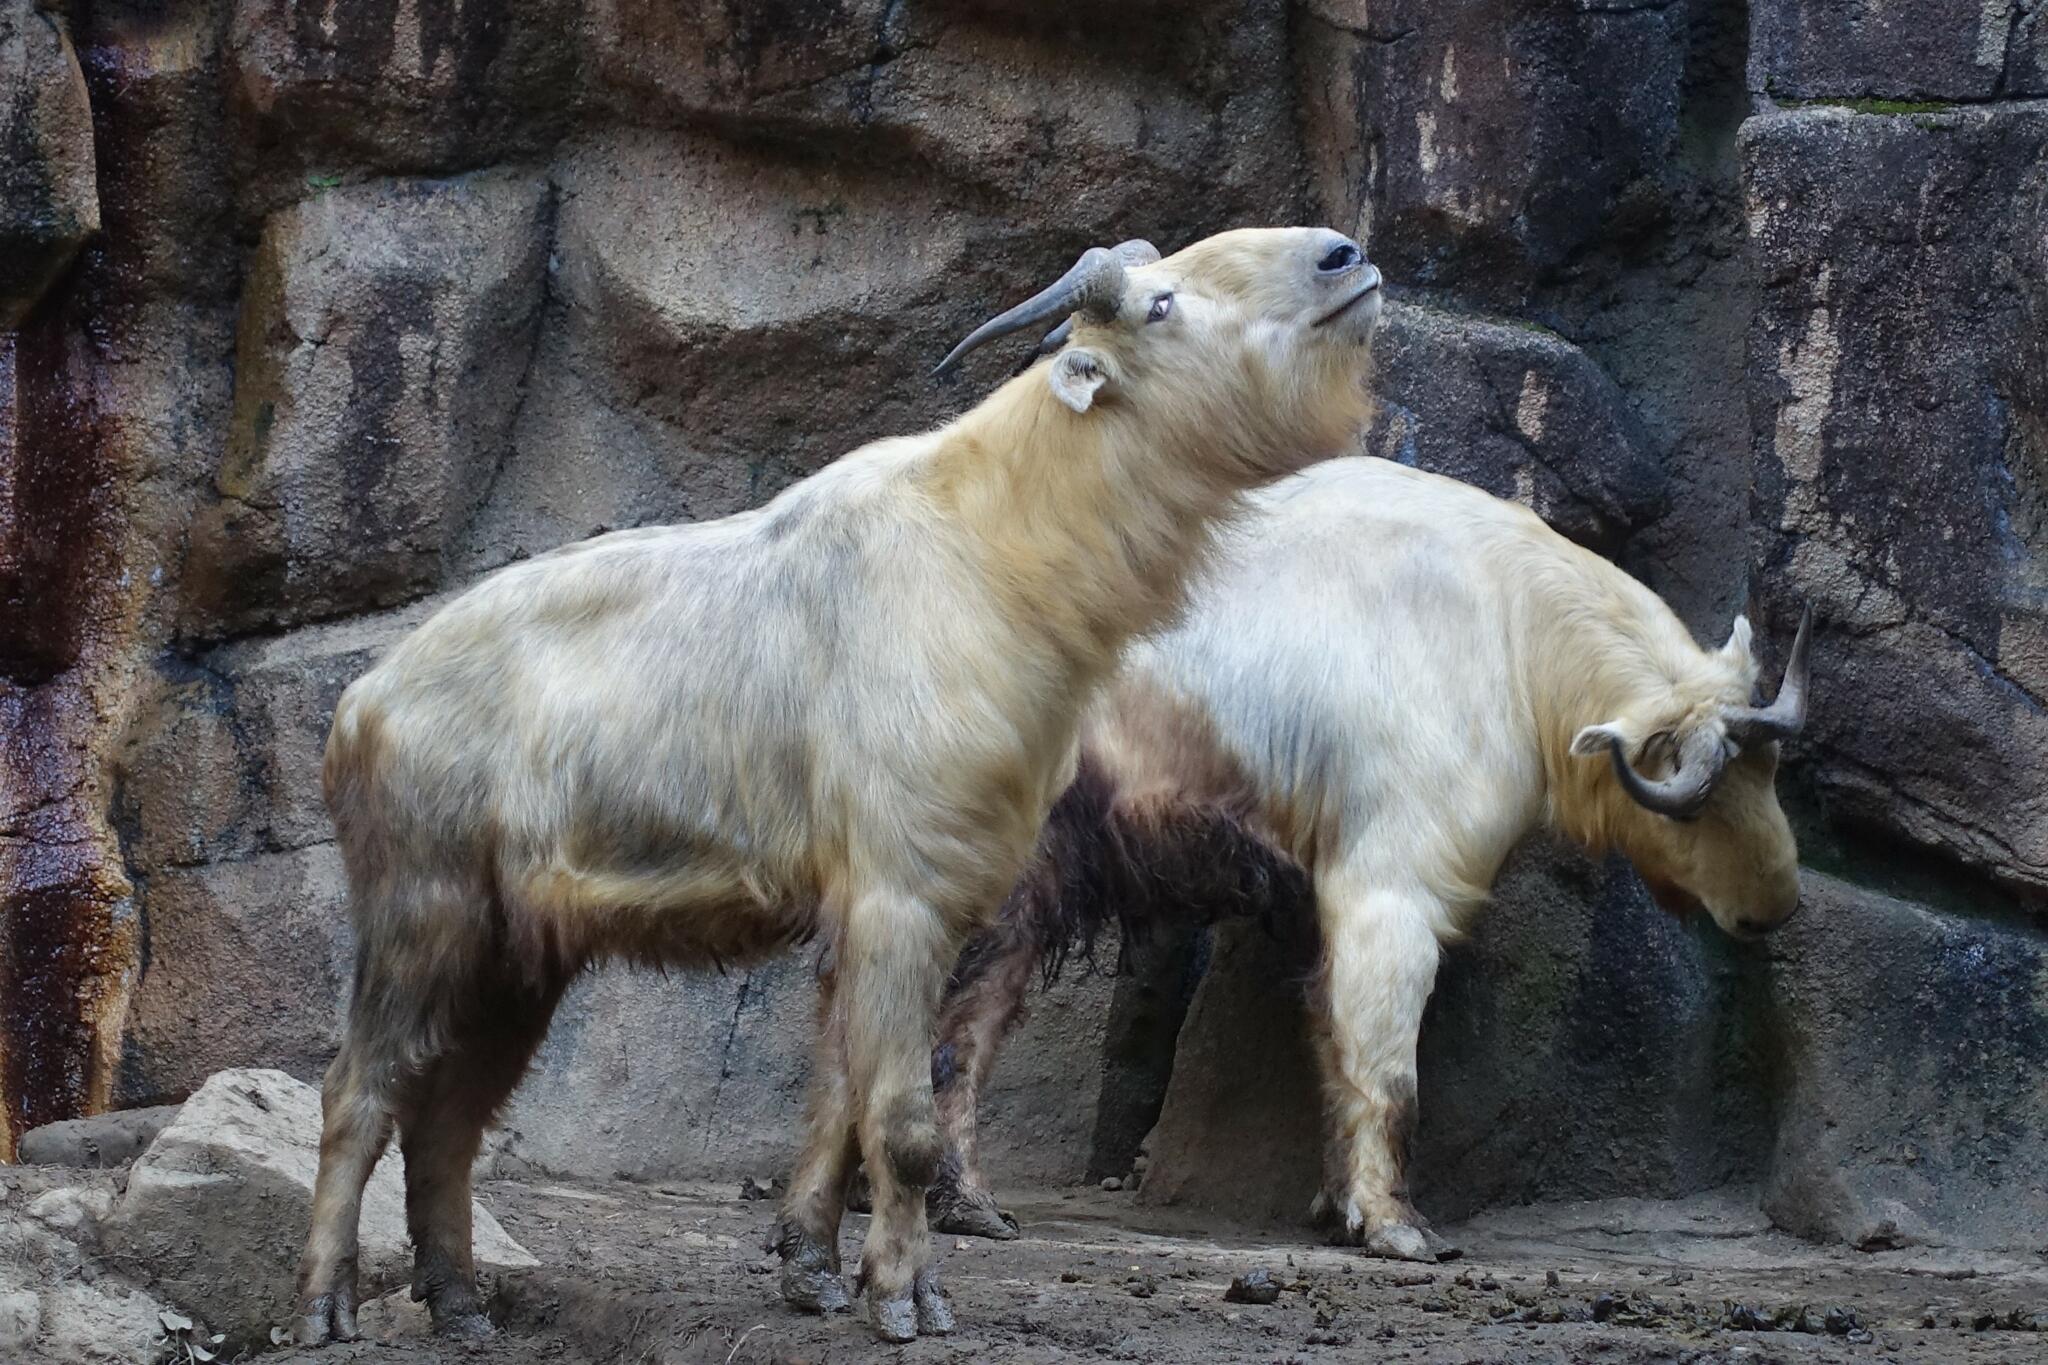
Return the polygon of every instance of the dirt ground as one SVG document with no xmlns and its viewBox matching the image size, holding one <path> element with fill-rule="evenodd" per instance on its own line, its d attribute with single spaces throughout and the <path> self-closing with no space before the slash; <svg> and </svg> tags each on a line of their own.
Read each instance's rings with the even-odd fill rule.
<svg viewBox="0 0 2048 1365">
<path fill-rule="evenodd" d="M 955 1336 L 891 1349 L 873 1341 L 858 1314 L 819 1319 L 786 1311 L 777 1300 L 773 1260 L 763 1252 L 775 1206 L 724 1186 L 491 1182 L 479 1196 L 544 1266 L 498 1276 L 491 1309 L 501 1328 L 494 1341 L 463 1346 L 422 1337 L 421 1315 L 398 1293 L 365 1313 L 365 1328 L 390 1338 L 312 1352 L 285 1349 L 262 1357 L 273 1365 L 539 1365 L 871 1361 L 1490 1362 L 2048 1361 L 2048 1310 L 2048 1256 L 1996 1257 L 1926 1250 L 1867 1253 L 1810 1246 L 1771 1231 L 1742 1194 L 1670 1203 L 1623 1201 L 1504 1210 L 1451 1230 L 1466 1256 L 1434 1268 L 1393 1264 L 1303 1242 L 1289 1231 L 1204 1228 L 1188 1216 L 1135 1207 L 1131 1195 L 1091 1191 L 1040 1195 L 1015 1205 L 1025 1236 L 1010 1244 L 942 1239 L 943 1270 L 961 1325 Z M 1233 1277 L 1261 1266 L 1285 1287 L 1270 1307 L 1225 1301 Z M 852 1266 L 866 1219 L 849 1218 L 843 1247 Z"/>
</svg>

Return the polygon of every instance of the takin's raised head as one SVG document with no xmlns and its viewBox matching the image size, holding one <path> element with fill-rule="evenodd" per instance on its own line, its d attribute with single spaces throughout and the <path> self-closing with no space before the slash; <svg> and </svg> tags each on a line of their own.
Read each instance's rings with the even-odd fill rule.
<svg viewBox="0 0 2048 1365">
<path fill-rule="evenodd" d="M 1618 847 L 1670 909 L 1705 908 L 1722 928 L 1744 937 L 1780 923 L 1798 907 L 1797 849 L 1773 789 L 1778 740 L 1799 730 L 1806 706 L 1809 625 L 1802 623 L 1775 703 L 1752 705 L 1758 671 L 1744 620 L 1720 650 L 1702 650 L 1663 601 L 1624 572 L 1552 531 L 1530 512 L 1457 482 L 1373 459 L 1331 460 L 1258 494 L 1175 628 L 1132 646 L 1125 669 L 1084 723 L 1080 778 L 1057 803 L 1031 867 L 1006 902 L 998 926 L 968 947 L 951 982 L 934 1066 L 949 1152 L 931 1206 L 942 1230 L 1010 1236 L 975 1163 L 974 1102 L 1036 967 L 1111 917 L 1137 929 L 1148 916 L 1314 913 L 1323 944 L 1316 1015 L 1330 1136 L 1319 1208 L 1339 1240 L 1392 1256 L 1432 1260 L 1442 1245 L 1407 1200 L 1402 1170 L 1415 1103 L 1416 1039 L 1443 945 L 1467 924 L 1514 845 L 1545 820 L 1588 848 Z"/>
<path fill-rule="evenodd" d="M 866 1158 L 877 1200 L 861 1268 L 876 1330 L 891 1341 L 948 1329 L 951 1316 L 932 1267 L 923 1192 L 940 1155 L 928 1061 L 941 986 L 965 936 L 989 921 L 1073 769 L 1077 716 L 1133 633 L 1156 626 L 1180 604 L 1182 582 L 1245 490 L 1344 445 L 1364 417 L 1367 343 L 1378 318 L 1380 277 L 1355 243 L 1328 229 L 1227 232 L 1164 259 L 1143 242 L 1092 251 L 1042 294 L 981 328 L 946 363 L 994 337 L 1070 317 L 1067 345 L 943 428 L 862 448 L 751 511 L 713 522 L 609 534 L 500 571 L 447 604 L 341 696 L 324 767 L 360 947 L 348 1025 L 325 1084 L 322 1150 L 294 1335 L 311 1344 L 355 1333 L 357 1220 L 363 1184 L 395 1126 L 403 1152 L 416 1293 L 443 1332 L 485 1333 L 470 1250 L 470 1168 L 484 1125 L 516 1086 L 568 980 L 604 959 L 686 966 L 738 963 L 827 930 L 839 964 L 826 999 L 807 1144 L 785 1210 L 783 1294 L 810 1309 L 843 1306 L 837 1235 L 851 1155 Z"/>
</svg>

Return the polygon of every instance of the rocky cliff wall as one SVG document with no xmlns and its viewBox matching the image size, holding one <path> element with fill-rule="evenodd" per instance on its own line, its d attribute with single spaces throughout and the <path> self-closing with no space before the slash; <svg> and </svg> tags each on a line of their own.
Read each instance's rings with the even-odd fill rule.
<svg viewBox="0 0 2048 1365">
<path fill-rule="evenodd" d="M 1812 905 L 1796 930 L 1759 952 L 1657 917 L 1626 870 L 1539 848 L 1517 862 L 1473 944 L 1453 956 L 1426 1035 L 1420 1182 L 1433 1212 L 1546 1194 L 1673 1193 L 1751 1179 L 1786 1226 L 1823 1238 L 2010 1240 L 2048 1212 L 2048 610 L 2048 59 L 2027 0 L 1387 0 L 1123 5 L 1105 13 L 1005 0 L 821 0 L 673 5 L 627 0 L 0 0 L 0 1156 L 26 1127 L 86 1110 L 176 1098 L 228 1063 L 318 1073 L 351 956 L 316 761 L 337 692 L 441 595 L 497 565 L 603 529 L 748 507 L 862 440 L 939 420 L 987 389 L 1002 361 L 936 385 L 923 374 L 956 335 L 1096 242 L 1143 234 L 1167 247 L 1227 225 L 1317 218 L 1360 233 L 1399 290 L 1381 353 L 1382 411 L 1365 447 L 1518 497 L 1661 590 L 1708 639 L 1747 601 L 1780 637 L 1809 599 L 1821 617 L 1815 726 L 1789 754 L 1785 786 L 1814 868 Z M 573 998 L 511 1118 L 513 1157 L 625 1174 L 761 1170 L 786 1156 L 803 1072 L 808 964 L 794 960 L 719 980 L 597 979 Z M 1313 1087 L 1261 1061 L 1233 1009 L 1270 1025 L 1289 988 L 1268 950 L 1226 935 L 1191 1007 L 1155 1148 L 1156 1197 L 1283 1213 L 1304 1204 Z M 1129 1115 L 1158 1102 L 1159 1063 L 1118 1036 L 1141 988 L 1080 976 L 1043 1000 L 991 1103 L 992 1155 L 1005 1178 L 1071 1179 L 1130 1149 Z M 1241 1137 L 1273 1153 L 1248 1176 Z"/>
</svg>

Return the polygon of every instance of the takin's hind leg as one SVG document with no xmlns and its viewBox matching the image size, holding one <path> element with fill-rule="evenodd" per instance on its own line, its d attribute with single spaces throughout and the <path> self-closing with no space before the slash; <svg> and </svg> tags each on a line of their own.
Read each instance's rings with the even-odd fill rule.
<svg viewBox="0 0 2048 1365">
<path fill-rule="evenodd" d="M 1005 1240 L 1018 1237 L 1018 1222 L 1000 1208 L 979 1169 L 977 1104 L 1004 1042 L 1021 1020 L 1030 979 L 1042 958 L 1042 943 L 1033 926 L 1002 923 L 974 942 L 962 956 L 944 1003 L 931 1068 L 938 1122 L 944 1150 L 926 1201 L 930 1226 L 940 1232 Z"/>
<path fill-rule="evenodd" d="M 940 992 L 958 945 L 938 908 L 908 895 L 870 895 L 855 901 L 847 917 L 839 965 L 846 1012 L 848 1069 L 856 1112 L 860 1151 L 868 1172 L 874 1212 L 862 1253 L 860 1278 L 875 1332 L 885 1340 L 899 1342 L 952 1331 L 954 1316 L 939 1284 L 927 1223 L 925 1193 L 937 1170 L 942 1150 L 931 1084 L 931 1051 Z"/>
<path fill-rule="evenodd" d="M 1348 886 L 1338 877 L 1324 877 L 1318 887 L 1318 912 L 1324 944 L 1315 1037 L 1326 1095 L 1329 1131 L 1323 1188 L 1311 1213 L 1328 1227 L 1333 1241 L 1385 1257 L 1426 1262 L 1455 1257 L 1459 1252 L 1439 1237 L 1409 1201 L 1404 1170 L 1415 1116 L 1417 1039 L 1440 957 L 1436 926 L 1450 922 L 1447 910 L 1438 901 L 1418 891 L 1405 894 Z"/>
<path fill-rule="evenodd" d="M 308 1237 L 297 1272 L 297 1299 L 291 1336 L 298 1345 L 313 1346 L 356 1339 L 358 1237 L 362 1192 L 392 1133 L 393 1115 L 384 1084 L 401 1061 L 378 1042 L 382 1034 L 359 992 L 351 1009 L 345 1039 L 324 1080 L 322 1138 Z"/>
<path fill-rule="evenodd" d="M 545 1033 L 565 983 L 554 980 L 534 986 L 497 985 L 473 992 L 469 1006 L 455 1014 L 447 1049 L 413 1080 L 400 1115 L 400 1144 L 404 1159 L 408 1229 L 416 1257 L 410 1297 L 427 1303 L 435 1330 L 442 1335 L 479 1340 L 493 1333 L 478 1293 L 472 1248 L 472 1170 L 484 1130 L 517 1086 Z"/>
<path fill-rule="evenodd" d="M 776 1229 L 774 1248 L 782 1259 L 781 1294 L 791 1306 L 811 1312 L 831 1313 L 851 1307 L 842 1274 L 838 1235 L 857 1153 L 846 1046 L 846 1017 L 836 967 L 820 972 L 819 1035 L 814 1059 L 806 1145 L 795 1168 Z"/>
</svg>

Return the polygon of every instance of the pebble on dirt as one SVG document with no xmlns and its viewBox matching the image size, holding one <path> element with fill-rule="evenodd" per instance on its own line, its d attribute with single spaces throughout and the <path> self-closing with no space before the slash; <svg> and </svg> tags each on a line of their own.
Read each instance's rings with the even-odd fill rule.
<svg viewBox="0 0 2048 1365">
<path fill-rule="evenodd" d="M 1282 1287 L 1265 1267 L 1257 1267 L 1235 1277 L 1224 1295 L 1225 1301 L 1257 1305 L 1269 1305 L 1278 1301 Z"/>
</svg>

